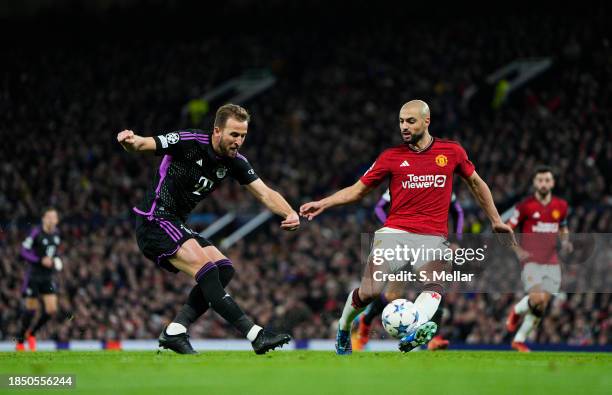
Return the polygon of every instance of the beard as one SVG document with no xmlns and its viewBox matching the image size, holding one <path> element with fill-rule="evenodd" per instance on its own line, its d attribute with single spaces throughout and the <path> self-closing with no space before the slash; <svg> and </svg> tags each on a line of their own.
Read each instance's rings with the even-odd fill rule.
<svg viewBox="0 0 612 395">
<path fill-rule="evenodd" d="M 404 140 L 405 144 L 414 145 L 415 145 L 419 142 L 420 142 L 424 135 L 424 133 L 423 132 L 419 133 L 421 134 L 411 133 L 410 139 L 408 141 Z"/>
<path fill-rule="evenodd" d="M 221 140 L 219 144 L 219 148 L 222 156 L 231 157 L 233 157 L 232 158 L 236 156 L 238 152 L 238 149 L 232 150 L 230 145 L 226 144 Z"/>
<path fill-rule="evenodd" d="M 540 189 L 536 189 L 536 191 L 541 197 L 545 197 L 549 195 L 551 193 L 551 189 L 541 188 Z"/>
<path fill-rule="evenodd" d="M 414 145 L 421 141 L 421 140 L 423 137 L 424 133 L 420 133 L 422 134 L 414 134 L 412 135 L 410 140 L 410 144 Z"/>
</svg>

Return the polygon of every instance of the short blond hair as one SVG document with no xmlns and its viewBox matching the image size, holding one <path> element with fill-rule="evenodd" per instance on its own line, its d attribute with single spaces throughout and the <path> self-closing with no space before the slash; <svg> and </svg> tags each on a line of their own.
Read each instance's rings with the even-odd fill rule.
<svg viewBox="0 0 612 395">
<path fill-rule="evenodd" d="M 232 104 L 225 104 L 218 109 L 215 116 L 214 127 L 224 128 L 229 118 L 233 118 L 240 122 L 250 122 L 250 116 L 246 109 L 238 105 Z"/>
</svg>

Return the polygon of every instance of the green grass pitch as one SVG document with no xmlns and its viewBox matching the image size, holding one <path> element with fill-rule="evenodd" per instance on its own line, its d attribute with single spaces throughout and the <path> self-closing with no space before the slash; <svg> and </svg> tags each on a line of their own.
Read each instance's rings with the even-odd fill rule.
<svg viewBox="0 0 612 395">
<path fill-rule="evenodd" d="M 35 394 L 47 393 L 62 394 L 188 394 L 347 394 L 389 395 L 394 394 L 542 394 L 612 394 L 612 354 L 580 353 L 530 353 L 454 351 L 401 353 L 397 352 L 369 352 L 340 357 L 330 352 L 301 351 L 273 352 L 260 356 L 247 352 L 204 352 L 194 356 L 182 356 L 167 352 L 83 352 L 65 351 L 61 352 L 16 353 L 0 353 L 0 374 L 12 373 L 42 375 L 56 373 L 76 375 L 76 388 L 65 390 L 28 390 L 0 389 L 0 393 Z"/>
</svg>

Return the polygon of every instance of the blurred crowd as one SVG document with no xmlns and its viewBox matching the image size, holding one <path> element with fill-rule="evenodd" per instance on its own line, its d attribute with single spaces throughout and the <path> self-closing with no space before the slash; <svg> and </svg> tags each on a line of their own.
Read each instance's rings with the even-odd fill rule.
<svg viewBox="0 0 612 395">
<path fill-rule="evenodd" d="M 126 127 L 146 136 L 187 127 L 210 128 L 211 115 L 195 126 L 181 109 L 187 102 L 248 69 L 269 69 L 278 79 L 273 87 L 245 104 L 253 117 L 243 152 L 266 182 L 281 192 L 295 207 L 353 183 L 384 148 L 399 142 L 397 112 L 405 100 L 424 98 L 432 109 L 431 135 L 458 140 L 491 188 L 500 211 L 507 210 L 530 192 L 531 174 L 537 164 L 552 164 L 557 174 L 556 194 L 570 201 L 570 231 L 612 233 L 612 123 L 611 102 L 612 50 L 604 32 L 605 21 L 568 21 L 565 29 L 555 29 L 555 19 L 512 18 L 502 21 L 456 21 L 442 25 L 417 23 L 407 35 L 384 25 L 375 31 L 261 33 L 248 38 L 212 36 L 151 41 L 135 38 L 119 42 L 102 40 L 76 49 L 64 43 L 33 48 L 9 45 L 0 81 L 0 130 L 2 134 L 0 174 L 0 339 L 13 338 L 22 301 L 19 290 L 26 264 L 18 258 L 19 247 L 30 227 L 37 224 L 43 206 L 53 205 L 60 211 L 65 269 L 57 275 L 61 315 L 40 334 L 64 340 L 154 338 L 179 309 L 194 282 L 186 276 L 166 273 L 140 255 L 135 242 L 130 208 L 140 200 L 159 164 L 159 158 L 124 153 L 114 136 Z M 294 233 L 282 233 L 274 219 L 224 252 L 238 270 L 228 289 L 257 323 L 291 331 L 295 338 L 332 338 L 347 293 L 357 285 L 361 274 L 361 234 L 379 228 L 372 209 L 385 186 L 358 204 L 327 213 Z M 610 344 L 612 311 L 609 294 L 562 294 L 554 300 L 549 313 L 533 336 L 543 343 Z M 521 294 L 449 294 L 444 304 L 443 332 L 452 342 L 497 343 L 507 340 L 503 325 L 509 307 Z M 486 96 L 471 106 L 468 93 L 475 87 L 486 93 L 486 76 L 515 59 L 551 57 L 553 68 L 510 95 L 497 109 Z M 230 210 L 253 214 L 258 204 L 235 183 L 227 182 L 195 211 L 222 214 Z M 465 233 L 485 233 L 488 221 L 459 181 L 454 187 L 466 214 Z M 210 312 L 190 329 L 193 337 L 234 337 L 238 334 Z M 374 333 L 384 335 L 378 323 Z"/>
</svg>

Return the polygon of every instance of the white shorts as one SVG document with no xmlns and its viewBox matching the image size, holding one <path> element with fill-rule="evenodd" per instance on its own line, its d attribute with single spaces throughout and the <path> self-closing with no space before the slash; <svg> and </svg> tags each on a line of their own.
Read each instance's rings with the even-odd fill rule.
<svg viewBox="0 0 612 395">
<path fill-rule="evenodd" d="M 383 227 L 375 232 L 372 249 L 370 253 L 370 258 L 375 258 L 379 261 L 383 260 L 388 266 L 390 273 L 396 273 L 402 270 L 418 269 L 426 263 L 433 261 L 440 261 L 445 251 L 450 247 L 448 242 L 443 236 L 422 235 L 391 228 Z M 393 255 L 392 253 L 385 251 L 393 251 Z"/>
<path fill-rule="evenodd" d="M 558 293 L 560 289 L 561 279 L 561 270 L 559 264 L 542 264 L 533 262 L 529 262 L 523 267 L 521 275 L 525 291 L 527 292 L 535 286 L 538 285 L 545 291 L 552 294 Z"/>
</svg>

